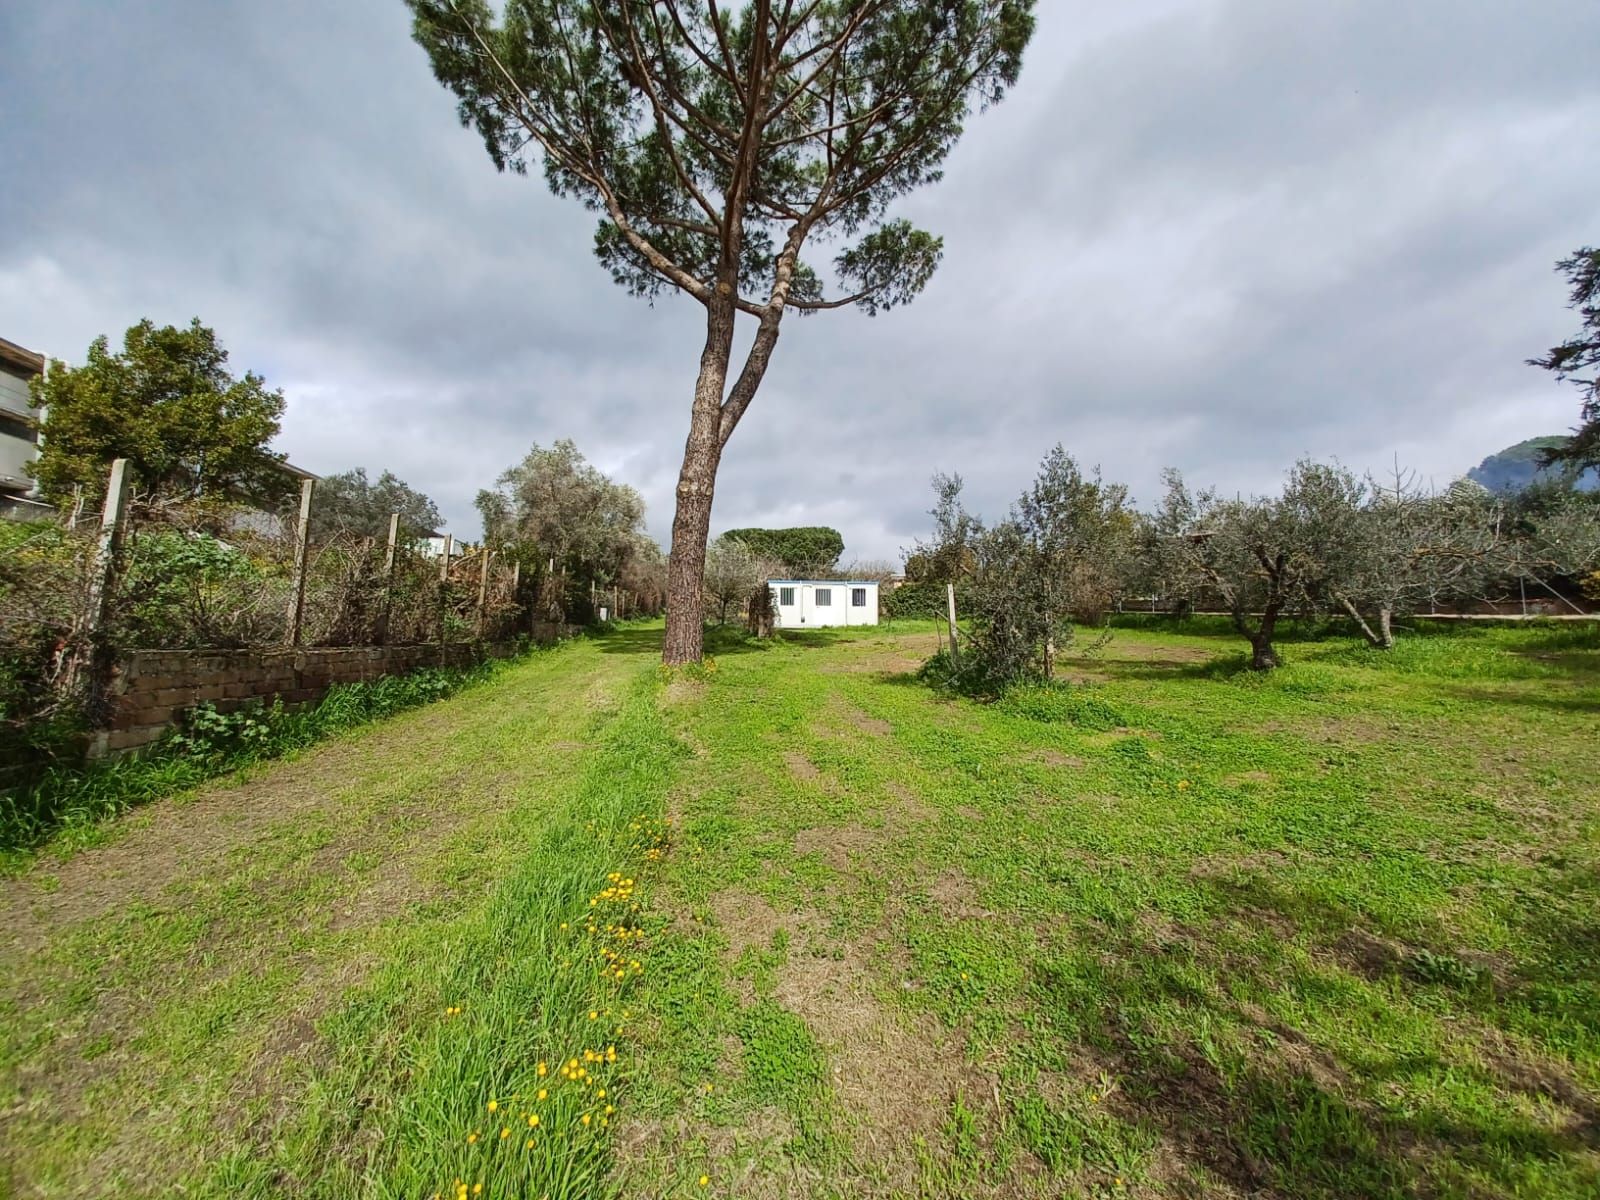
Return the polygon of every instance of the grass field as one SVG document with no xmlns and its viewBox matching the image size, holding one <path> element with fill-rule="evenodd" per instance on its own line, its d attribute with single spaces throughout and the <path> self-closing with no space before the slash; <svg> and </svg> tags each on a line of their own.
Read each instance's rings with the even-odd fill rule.
<svg viewBox="0 0 1600 1200">
<path fill-rule="evenodd" d="M 1238 671 L 1240 643 L 1200 631 L 1120 630 L 1102 651 L 1067 662 L 1080 686 L 982 705 L 932 694 L 911 673 L 936 644 L 931 626 L 721 645 L 713 669 L 665 680 L 655 667 L 659 630 L 636 627 L 539 654 L 477 689 L 120 819 L 100 847 L 49 854 L 0 888 L 0 1196 L 742 1197 L 975 1196 L 1583 1197 L 1600 1195 L 1600 639 L 1590 627 L 1463 630 L 1410 638 L 1387 656 L 1339 639 L 1287 645 L 1288 668 L 1265 677 Z"/>
</svg>

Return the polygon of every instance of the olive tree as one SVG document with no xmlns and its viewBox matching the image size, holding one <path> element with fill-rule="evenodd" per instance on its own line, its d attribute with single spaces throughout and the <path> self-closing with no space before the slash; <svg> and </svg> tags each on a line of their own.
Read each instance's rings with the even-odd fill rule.
<svg viewBox="0 0 1600 1200">
<path fill-rule="evenodd" d="M 1477 486 L 1454 486 L 1439 494 L 1421 488 L 1414 475 L 1396 467 L 1386 483 L 1369 476 L 1360 481 L 1346 468 L 1305 466 L 1325 479 L 1326 485 L 1308 497 L 1311 554 L 1316 562 L 1311 594 L 1320 607 L 1349 616 L 1370 646 L 1389 650 L 1394 644 L 1394 621 L 1430 604 L 1478 595 L 1516 559 L 1505 535 L 1501 502 Z"/>
<path fill-rule="evenodd" d="M 1237 632 L 1251 644 L 1250 668 L 1265 671 L 1281 665 L 1274 643 L 1279 622 L 1288 614 L 1310 603 L 1315 582 L 1321 577 L 1321 558 L 1314 552 L 1325 492 L 1342 485 L 1311 464 L 1301 463 L 1292 471 L 1282 496 L 1222 499 L 1213 491 L 1190 493 L 1178 471 L 1165 473 L 1166 494 L 1155 519 L 1158 527 L 1175 529 L 1165 542 L 1169 568 L 1181 578 L 1181 588 L 1215 599 L 1222 606 Z"/>
<path fill-rule="evenodd" d="M 965 581 L 964 604 L 971 632 L 961 668 L 969 684 L 993 691 L 1030 678 L 1052 679 L 1057 654 L 1074 636 L 1074 619 L 1098 619 L 1120 595 L 1133 555 L 1137 525 L 1125 487 L 1084 473 L 1059 444 L 1045 456 L 1036 477 L 1005 519 L 989 527 L 963 509 L 960 499 L 961 482 L 958 476 L 935 475 L 934 538 L 919 546 L 919 571 Z"/>
<path fill-rule="evenodd" d="M 719 607 L 719 624 L 726 624 L 730 606 L 745 604 L 780 568 L 774 561 L 759 554 L 743 541 L 725 534 L 709 545 L 705 565 L 705 595 Z"/>
<path fill-rule="evenodd" d="M 413 539 L 433 535 L 446 523 L 435 502 L 387 470 L 383 470 L 376 481 L 369 479 L 366 468 L 358 468 L 325 477 L 316 488 L 316 502 L 311 511 L 312 538 L 320 541 L 337 532 L 347 532 L 366 537 L 381 538 L 386 536 L 391 514 L 399 513 L 401 536 Z"/>
<path fill-rule="evenodd" d="M 1125 485 L 1103 480 L 1098 469 L 1087 476 L 1059 443 L 1044 459 L 1034 483 L 1018 500 L 1015 516 L 1038 559 L 1038 583 L 1043 592 L 1041 601 L 1047 608 L 1058 609 L 1084 624 L 1097 623 L 1121 598 L 1131 574 L 1139 525 Z M 1047 654 L 1046 675 L 1050 673 Z"/>
<path fill-rule="evenodd" d="M 599 216 L 594 249 L 617 283 L 643 298 L 671 289 L 703 307 L 705 326 L 673 521 L 664 658 L 669 664 L 699 660 L 703 641 L 702 575 L 717 472 L 724 449 L 762 384 L 786 313 L 856 306 L 871 314 L 908 302 L 926 285 L 942 254 L 941 239 L 889 214 L 893 200 L 936 179 L 973 109 L 997 102 L 1015 81 L 1033 28 L 1033 0 L 753 0 L 734 10 L 692 0 L 508 0 L 497 9 L 485 0 L 406 0 L 436 76 L 458 99 L 460 118 L 479 132 L 496 167 L 523 172 L 537 155 L 552 191 L 578 199 Z M 831 266 L 842 291 L 829 296 L 821 273 L 801 254 L 816 243 L 842 241 Z M 755 322 L 743 363 L 732 371 L 736 321 L 743 315 Z"/>
<path fill-rule="evenodd" d="M 480 490 L 475 502 L 483 518 L 485 543 L 527 564 L 534 579 L 541 580 L 540 607 L 553 617 L 564 619 L 568 606 L 569 585 L 616 584 L 634 558 L 649 557 L 651 544 L 644 530 L 644 500 L 634 488 L 614 481 L 587 461 L 571 440 L 563 439 L 546 448 L 535 444 L 521 462 L 503 472 L 493 489 Z"/>
</svg>

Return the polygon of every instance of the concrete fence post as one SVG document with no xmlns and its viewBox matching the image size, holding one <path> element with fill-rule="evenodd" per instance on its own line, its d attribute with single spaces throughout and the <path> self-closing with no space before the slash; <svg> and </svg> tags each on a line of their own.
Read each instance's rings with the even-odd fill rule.
<svg viewBox="0 0 1600 1200">
<path fill-rule="evenodd" d="M 948 634 L 951 659 L 953 664 L 957 662 L 959 656 L 957 632 L 955 595 L 953 583 L 947 583 L 947 612 Z"/>
<path fill-rule="evenodd" d="M 447 628 L 448 578 L 453 546 L 453 535 L 447 533 L 444 537 L 439 576 L 439 642 L 442 649 L 446 641 Z"/>
<path fill-rule="evenodd" d="M 396 564 L 400 513 L 395 511 L 390 515 L 383 572 L 381 608 L 376 624 L 374 642 L 380 645 L 386 641 L 392 612 L 393 592 L 393 580 Z"/>
<path fill-rule="evenodd" d="M 302 482 L 295 536 L 294 553 L 286 628 L 286 645 L 297 646 L 301 641 L 308 552 L 309 523 L 315 480 L 306 477 Z"/>
<path fill-rule="evenodd" d="M 490 568 L 493 554 L 486 546 L 481 551 L 480 574 L 477 601 L 477 633 L 480 641 L 484 633 Z"/>
<path fill-rule="evenodd" d="M 109 475 L 100 528 L 93 557 L 84 617 L 84 632 L 91 637 L 95 636 L 104 624 L 127 518 L 127 499 L 130 481 L 127 459 L 119 458 L 113 461 Z"/>
</svg>

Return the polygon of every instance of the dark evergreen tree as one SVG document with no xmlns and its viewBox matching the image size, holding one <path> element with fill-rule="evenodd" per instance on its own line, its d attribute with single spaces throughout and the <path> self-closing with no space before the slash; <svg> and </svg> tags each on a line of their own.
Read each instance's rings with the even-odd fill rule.
<svg viewBox="0 0 1600 1200">
<path fill-rule="evenodd" d="M 972 109 L 995 103 L 1015 81 L 1033 28 L 1033 0 L 756 0 L 732 10 L 680 0 L 444 0 L 407 0 L 438 79 L 459 97 L 460 118 L 478 131 L 497 167 L 523 172 L 537 153 L 554 192 L 575 197 L 599 215 L 595 251 L 620 285 L 648 298 L 667 288 L 687 294 L 705 308 L 706 330 L 676 495 L 664 656 L 672 664 L 700 659 L 703 633 L 702 574 L 720 455 L 765 376 L 785 313 L 856 305 L 871 314 L 908 302 L 924 287 L 941 257 L 941 239 L 887 214 L 894 199 L 937 178 Z M 832 265 L 843 292 L 829 298 L 819 272 L 800 256 L 809 245 L 843 239 Z M 742 313 L 755 321 L 748 353 L 729 383 L 736 318 Z"/>
<path fill-rule="evenodd" d="M 45 411 L 40 458 L 31 467 L 45 497 L 57 503 L 70 499 L 77 488 L 91 501 L 102 495 L 112 459 L 128 458 L 137 488 L 162 497 L 211 494 L 232 490 L 270 497 L 283 492 L 289 478 L 278 468 L 283 458 L 265 448 L 278 431 L 285 400 L 281 392 L 268 390 L 262 378 L 248 372 L 236 379 L 227 368 L 228 356 L 214 333 L 196 318 L 188 327 L 157 327 L 147 319 L 126 330 L 120 351 L 113 351 L 104 335 L 91 343 L 85 364 L 76 368 L 57 362 L 30 383 L 32 404 Z"/>
<path fill-rule="evenodd" d="M 1544 356 L 1528 360 L 1530 364 L 1552 371 L 1560 380 L 1573 382 L 1579 389 L 1581 397 L 1580 424 L 1566 443 L 1546 450 L 1543 457 L 1545 463 L 1565 463 L 1579 470 L 1600 466 L 1600 249 L 1585 246 L 1569 258 L 1558 262 L 1557 269 L 1566 275 L 1570 285 L 1570 306 L 1580 314 L 1581 326 L 1579 334 L 1554 347 Z"/>
</svg>

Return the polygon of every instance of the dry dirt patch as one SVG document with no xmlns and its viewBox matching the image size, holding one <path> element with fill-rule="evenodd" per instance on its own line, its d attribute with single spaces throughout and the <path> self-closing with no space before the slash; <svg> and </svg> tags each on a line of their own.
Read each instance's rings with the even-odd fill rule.
<svg viewBox="0 0 1600 1200">
<path fill-rule="evenodd" d="M 864 733 L 874 737 L 886 737 L 893 733 L 892 725 L 887 721 L 869 715 L 835 694 L 822 711 L 818 731 L 826 736 L 837 738 L 847 737 L 853 734 Z"/>
<path fill-rule="evenodd" d="M 786 766 L 792 776 L 802 782 L 815 782 L 823 778 L 822 773 L 804 754 L 793 750 L 784 752 L 783 758 Z"/>
<path fill-rule="evenodd" d="M 955 868 L 947 868 L 935 880 L 929 890 L 929 894 L 943 916 L 952 920 L 966 920 L 992 918 L 997 914 L 987 909 L 979 901 L 977 885 L 965 873 Z"/>
<path fill-rule="evenodd" d="M 915 1141 L 935 1134 L 957 1092 L 988 1096 L 993 1086 L 966 1062 L 963 1039 L 927 1016 L 915 1017 L 881 1000 L 881 993 L 896 984 L 882 968 L 898 958 L 873 932 L 857 940 L 835 943 L 829 955 L 807 953 L 823 926 L 819 915 L 808 911 L 781 913 L 765 900 L 737 888 L 714 895 L 709 904 L 724 938 L 730 964 L 749 948 L 769 946 L 780 929 L 789 935 L 789 954 L 777 971 L 772 999 L 802 1018 L 828 1054 L 829 1080 L 856 1148 L 871 1176 L 883 1180 L 885 1192 L 893 1194 L 913 1183 L 918 1166 Z M 757 1190 L 753 1194 L 783 1194 Z"/>
<path fill-rule="evenodd" d="M 1044 748 L 1035 751 L 1029 755 L 1030 759 L 1053 767 L 1081 768 L 1086 765 L 1085 760 L 1079 757 L 1048 748 Z"/>
<path fill-rule="evenodd" d="M 798 831 L 793 839 L 796 856 L 819 853 L 829 868 L 846 874 L 852 870 L 853 856 L 864 855 L 884 842 L 884 832 L 852 823 L 848 825 L 809 828 Z"/>
</svg>

